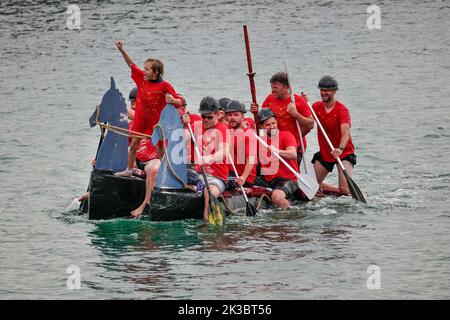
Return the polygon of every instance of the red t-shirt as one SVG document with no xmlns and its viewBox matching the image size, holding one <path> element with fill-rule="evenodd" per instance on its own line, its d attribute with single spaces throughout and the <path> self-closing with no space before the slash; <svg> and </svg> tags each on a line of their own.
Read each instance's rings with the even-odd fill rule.
<svg viewBox="0 0 450 320">
<path fill-rule="evenodd" d="M 201 136 L 197 136 L 197 132 L 193 131 L 196 136 L 196 140 L 199 146 L 201 155 L 204 156 L 214 155 L 216 151 L 221 146 L 229 141 L 228 135 L 229 135 L 228 131 L 226 126 L 218 122 L 213 128 L 206 130 L 202 125 L 202 131 Z M 206 173 L 213 176 L 221 179 L 227 183 L 228 177 L 228 167 L 225 154 L 223 158 L 219 161 L 209 164 L 204 164 L 204 168 Z M 201 172 L 200 166 L 196 164 L 196 171 Z"/>
<path fill-rule="evenodd" d="M 255 123 L 253 119 L 248 117 L 247 117 L 243 119 L 245 120 L 243 121 L 245 121 L 249 124 L 249 128 L 254 129 L 256 129 Z"/>
<path fill-rule="evenodd" d="M 135 131 L 146 134 L 153 134 L 153 128 L 159 121 L 161 112 L 166 105 L 165 95 L 168 93 L 172 95 L 177 99 L 182 99 L 182 97 L 177 94 L 172 86 L 167 82 L 163 80 L 151 81 L 144 81 L 144 73 L 137 65 L 133 64 L 131 67 L 131 76 L 137 86 L 137 93 L 138 99 L 136 100 L 135 119 Z"/>
<path fill-rule="evenodd" d="M 327 105 L 322 101 L 318 101 L 314 103 L 312 107 L 335 149 L 339 146 L 342 137 L 341 130 L 341 125 L 347 123 L 351 126 L 351 121 L 349 111 L 343 104 L 338 101 L 336 101 L 334 108 L 327 114 L 325 107 Z M 321 130 L 318 128 L 318 141 L 322 159 L 327 162 L 336 162 L 336 161 L 331 154 L 330 148 Z M 341 159 L 353 153 L 354 153 L 354 147 L 351 136 L 343 152 L 340 156 Z"/>
<path fill-rule="evenodd" d="M 250 156 L 253 156 L 255 160 L 255 163 L 257 163 L 257 141 L 252 133 L 252 129 L 246 128 L 243 130 L 239 128 L 236 130 L 229 128 L 229 131 L 232 138 L 233 144 L 230 149 L 230 153 L 233 158 L 234 163 L 239 176 L 241 176 L 244 172 L 247 160 Z M 252 169 L 246 180 L 248 183 L 253 183 L 255 179 L 257 166 L 255 164 Z M 228 166 L 229 168 L 229 172 L 234 172 L 231 162 Z"/>
<path fill-rule="evenodd" d="M 269 182 L 278 177 L 292 180 L 297 182 L 297 177 L 277 158 L 275 156 L 271 156 L 271 151 L 267 148 L 260 144 L 259 151 L 259 158 L 261 165 L 261 173 L 264 179 Z M 291 146 L 297 147 L 296 141 L 293 135 L 288 131 L 279 131 L 278 135 L 274 137 L 267 137 L 267 143 L 269 146 L 273 144 L 277 149 L 281 150 L 285 150 Z M 298 172 L 298 165 L 296 159 L 288 160 L 289 159 L 284 159 L 294 170 Z"/>
<path fill-rule="evenodd" d="M 296 140 L 297 146 L 300 146 L 300 138 L 299 136 L 295 118 L 290 115 L 287 110 L 287 106 L 291 101 L 291 97 L 283 100 L 277 99 L 272 92 L 265 100 L 262 105 L 263 108 L 267 108 L 271 109 L 274 113 L 276 117 L 277 121 L 277 127 L 282 129 L 282 130 L 291 132 L 294 136 Z M 308 104 L 304 98 L 296 94 L 294 94 L 296 108 L 298 113 L 305 117 L 310 117 L 311 115 Z M 306 138 L 307 137 L 303 136 L 303 143 L 306 151 L 307 143 Z"/>
<path fill-rule="evenodd" d="M 202 128 L 202 119 L 200 115 L 196 114 L 190 114 L 189 112 L 190 120 L 190 124 L 192 129 L 194 133 L 198 131 L 199 132 L 201 132 Z M 190 144 L 190 155 L 188 155 L 187 163 L 193 163 L 195 158 L 195 150 L 193 142 L 191 137 Z"/>
</svg>

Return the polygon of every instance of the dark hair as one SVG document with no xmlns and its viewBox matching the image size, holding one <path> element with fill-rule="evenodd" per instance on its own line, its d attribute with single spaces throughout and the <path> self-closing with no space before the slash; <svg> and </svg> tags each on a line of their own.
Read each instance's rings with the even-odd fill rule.
<svg viewBox="0 0 450 320">
<path fill-rule="evenodd" d="M 164 65 L 162 61 L 158 59 L 157 59 L 150 58 L 146 60 L 144 64 L 148 62 L 149 62 L 152 64 L 151 68 L 153 72 L 157 75 L 157 78 L 162 77 L 164 73 Z"/>
<path fill-rule="evenodd" d="M 284 72 L 279 72 L 277 73 L 271 77 L 270 82 L 272 84 L 276 82 L 280 83 L 286 86 L 288 86 L 288 81 L 287 74 Z"/>
</svg>

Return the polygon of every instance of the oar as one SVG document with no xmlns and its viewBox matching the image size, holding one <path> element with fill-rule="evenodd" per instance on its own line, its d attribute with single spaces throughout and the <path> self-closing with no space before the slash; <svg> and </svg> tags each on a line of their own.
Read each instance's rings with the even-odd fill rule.
<svg viewBox="0 0 450 320">
<path fill-rule="evenodd" d="M 366 203 L 365 197 L 364 196 L 361 191 L 357 185 L 349 175 L 346 170 L 340 158 L 338 156 L 336 159 L 340 167 L 343 172 L 347 182 L 351 194 L 353 198 L 364 203 Z M 331 150 L 334 150 L 334 147 L 327 135 L 318 118 L 310 104 L 308 100 L 307 102 L 309 107 L 315 120 L 323 134 Z"/>
<path fill-rule="evenodd" d="M 200 165 L 202 174 L 209 196 L 209 211 L 208 220 L 211 224 L 216 225 L 222 225 L 224 221 L 224 216 L 219 202 L 216 197 L 212 194 L 206 175 L 203 165 Z M 200 159 L 201 155 L 195 138 L 191 127 L 190 123 L 187 123 L 194 145 L 195 152 Z"/>
<path fill-rule="evenodd" d="M 250 48 L 248 34 L 246 25 L 243 25 L 244 38 L 246 49 L 247 60 L 248 66 L 248 72 L 247 74 L 249 78 L 251 94 L 252 96 L 252 102 L 257 105 L 256 95 L 256 91 L 255 86 L 254 77 L 256 73 L 253 70 L 252 65 Z M 258 130 L 259 127 L 258 116 L 257 112 L 253 114 L 256 128 Z"/>
<path fill-rule="evenodd" d="M 318 184 L 316 188 L 312 186 L 297 172 L 276 152 L 271 152 L 294 174 L 297 178 L 298 185 L 299 187 L 303 192 L 310 200 L 313 199 L 318 190 Z M 268 144 L 252 131 L 251 131 L 254 135 L 260 142 L 261 144 L 267 148 L 270 148 Z"/>
<path fill-rule="evenodd" d="M 242 192 L 246 202 L 246 215 L 249 216 L 255 216 L 258 212 L 256 208 L 250 203 L 246 194 L 243 186 L 240 186 Z M 239 176 L 233 160 L 229 152 L 227 152 L 227 154 L 230 160 L 230 162 L 233 168 L 236 178 L 239 178 Z"/>
<path fill-rule="evenodd" d="M 319 189 L 319 184 L 318 184 L 314 168 L 313 169 L 312 164 L 308 158 L 308 156 L 305 152 L 304 144 L 303 142 L 303 138 L 300 127 L 296 118 L 295 121 L 297 128 L 300 140 L 300 144 L 302 152 L 302 159 L 299 168 L 300 175 L 315 189 L 315 188 Z M 290 90 L 291 98 L 292 103 L 295 105 L 295 101 L 294 92 L 293 92 L 286 62 L 284 62 L 285 71 L 287 76 L 289 89 Z M 308 168 L 309 165 L 309 170 Z"/>
</svg>

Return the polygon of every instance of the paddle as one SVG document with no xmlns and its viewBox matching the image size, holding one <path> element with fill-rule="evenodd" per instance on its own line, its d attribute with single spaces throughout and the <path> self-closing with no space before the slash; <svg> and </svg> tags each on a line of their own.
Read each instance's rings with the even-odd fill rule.
<svg viewBox="0 0 450 320">
<path fill-rule="evenodd" d="M 349 175 L 346 170 L 340 158 L 336 158 L 336 159 L 346 179 L 352 198 L 353 198 L 364 203 L 367 203 L 361 191 L 357 185 Z M 308 100 L 307 102 L 309 107 L 315 120 L 323 134 L 331 150 L 334 150 L 334 147 L 327 135 L 318 118 L 310 104 Z"/>
<path fill-rule="evenodd" d="M 273 154 L 292 172 L 297 178 L 297 180 L 299 187 L 303 192 L 310 200 L 313 199 L 318 190 L 318 184 L 316 188 L 312 186 L 297 172 L 276 152 L 272 151 Z M 261 144 L 267 148 L 270 148 L 268 144 L 252 131 L 251 131 L 258 140 L 259 140 Z"/>
<path fill-rule="evenodd" d="M 256 91 L 255 86 L 254 77 L 256 73 L 253 70 L 252 65 L 250 48 L 248 36 L 247 27 L 248 26 L 244 25 L 243 24 L 244 38 L 246 49 L 248 68 L 248 72 L 247 74 L 249 78 L 251 94 L 252 94 L 252 102 L 257 105 L 256 95 Z M 256 130 L 257 129 L 259 128 L 258 115 L 256 111 L 254 114 L 253 112 Z"/>
<path fill-rule="evenodd" d="M 255 216 L 258 212 L 256 208 L 250 203 L 246 194 L 243 186 L 240 186 L 242 192 L 246 202 L 246 215 L 249 216 Z M 233 160 L 229 152 L 227 152 L 227 154 L 230 160 L 230 162 L 233 168 L 236 178 L 239 178 L 239 176 Z"/>
<path fill-rule="evenodd" d="M 212 194 L 206 175 L 203 165 L 200 165 L 202 174 L 207 190 L 209 197 L 209 211 L 208 220 L 210 224 L 217 225 L 222 225 L 224 221 L 224 216 L 219 202 L 216 197 Z M 194 148 L 198 158 L 202 158 L 195 138 L 191 127 L 190 123 L 187 123 L 194 145 Z"/>
<path fill-rule="evenodd" d="M 315 189 L 315 188 L 319 189 L 319 185 L 316 176 L 315 171 L 309 158 L 305 151 L 303 140 L 303 138 L 299 124 L 295 118 L 295 121 L 297 128 L 300 140 L 300 144 L 302 152 L 302 159 L 299 168 L 300 175 Z M 286 62 L 284 62 L 285 71 L 287 76 L 288 84 L 291 96 L 291 100 L 295 106 L 295 101 L 294 92 L 293 92 Z"/>
</svg>

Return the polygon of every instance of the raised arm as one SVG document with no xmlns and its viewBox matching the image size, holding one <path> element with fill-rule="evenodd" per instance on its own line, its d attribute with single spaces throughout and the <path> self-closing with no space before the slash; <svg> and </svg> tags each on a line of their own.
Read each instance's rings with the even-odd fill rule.
<svg viewBox="0 0 450 320">
<path fill-rule="evenodd" d="M 134 63 L 134 61 L 132 59 L 124 49 L 124 42 L 120 40 L 116 40 L 115 43 L 118 49 L 121 53 L 125 61 L 130 68 Z"/>
</svg>

